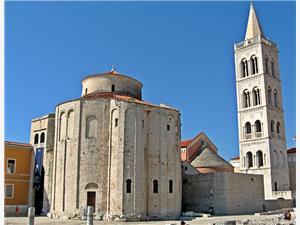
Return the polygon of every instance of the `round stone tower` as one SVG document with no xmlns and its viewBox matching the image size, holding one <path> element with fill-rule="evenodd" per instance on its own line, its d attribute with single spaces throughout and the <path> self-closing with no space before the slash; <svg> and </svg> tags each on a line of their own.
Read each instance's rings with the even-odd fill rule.
<svg viewBox="0 0 300 225">
<path fill-rule="evenodd" d="M 116 71 L 112 70 L 112 71 L 101 74 L 98 74 L 85 77 L 82 81 L 82 96 L 84 96 L 92 93 L 107 92 L 111 92 L 116 94 L 128 96 L 141 100 L 142 83 L 128 76 L 123 75 L 116 72 Z"/>
<path fill-rule="evenodd" d="M 80 98 L 65 102 L 56 106 L 53 176 L 51 212 L 54 217 L 83 217 L 86 206 L 94 206 L 96 219 L 133 221 L 151 218 L 173 219 L 179 217 L 181 210 L 181 172 L 180 149 L 180 112 L 169 107 L 150 104 L 141 100 L 142 83 L 130 77 L 113 71 L 86 77 L 82 82 L 82 94 Z"/>
</svg>

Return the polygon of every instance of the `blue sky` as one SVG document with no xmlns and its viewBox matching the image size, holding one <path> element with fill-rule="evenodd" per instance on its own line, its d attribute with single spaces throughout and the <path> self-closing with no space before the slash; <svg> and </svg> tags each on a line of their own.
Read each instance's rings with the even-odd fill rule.
<svg viewBox="0 0 300 225">
<path fill-rule="evenodd" d="M 238 155 L 238 134 L 233 44 L 244 40 L 250 2 L 243 2 L 5 2 L 5 140 L 29 142 L 31 119 L 54 111 L 57 104 L 63 101 L 79 97 L 81 93 L 81 79 L 87 75 L 109 71 L 113 63 L 118 72 L 129 75 L 143 82 L 143 100 L 157 104 L 162 103 L 178 108 L 181 112 L 182 132 L 182 139 L 190 139 L 203 130 L 218 147 L 221 155 L 227 159 Z M 292 138 L 295 134 L 295 100 L 296 96 L 295 55 L 295 2 L 255 2 L 256 11 L 266 36 L 278 44 L 283 96 L 287 143 L 289 147 L 296 145 Z"/>
</svg>

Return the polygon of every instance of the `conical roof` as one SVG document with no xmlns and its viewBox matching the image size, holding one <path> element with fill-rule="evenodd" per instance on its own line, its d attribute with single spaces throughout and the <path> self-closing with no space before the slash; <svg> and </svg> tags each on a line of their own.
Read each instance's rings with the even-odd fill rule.
<svg viewBox="0 0 300 225">
<path fill-rule="evenodd" d="M 251 2 L 250 8 L 248 21 L 246 33 L 245 38 L 245 40 L 248 39 L 252 38 L 259 35 L 264 36 L 263 32 L 261 27 L 257 16 L 254 7 L 253 2 Z"/>
<path fill-rule="evenodd" d="M 225 160 L 220 156 L 218 154 L 211 151 L 207 148 L 206 148 L 190 163 L 195 167 L 231 167 L 233 168 L 231 164 Z"/>
</svg>

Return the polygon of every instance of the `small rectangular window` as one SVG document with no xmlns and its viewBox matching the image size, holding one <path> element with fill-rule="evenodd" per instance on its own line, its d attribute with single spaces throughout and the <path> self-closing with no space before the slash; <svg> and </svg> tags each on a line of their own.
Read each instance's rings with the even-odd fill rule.
<svg viewBox="0 0 300 225">
<path fill-rule="evenodd" d="M 170 129 L 170 125 L 168 123 L 167 128 L 168 132 Z"/>
<path fill-rule="evenodd" d="M 173 181 L 171 180 L 169 180 L 169 193 L 173 193 Z"/>
<path fill-rule="evenodd" d="M 7 164 L 7 173 L 12 174 L 16 173 L 15 172 L 15 168 L 16 160 L 14 159 L 8 159 Z"/>
<path fill-rule="evenodd" d="M 115 90 L 115 85 L 112 85 L 111 91 L 114 92 Z"/>
<path fill-rule="evenodd" d="M 14 190 L 14 185 L 12 184 L 6 184 L 5 187 L 5 198 L 13 198 Z"/>
<path fill-rule="evenodd" d="M 116 117 L 115 122 L 115 127 L 119 126 L 118 125 L 118 119 Z"/>
</svg>

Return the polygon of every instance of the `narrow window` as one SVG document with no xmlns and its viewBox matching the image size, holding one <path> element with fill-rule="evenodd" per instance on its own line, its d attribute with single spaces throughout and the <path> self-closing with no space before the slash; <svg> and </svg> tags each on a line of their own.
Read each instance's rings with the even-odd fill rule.
<svg viewBox="0 0 300 225">
<path fill-rule="evenodd" d="M 261 132 L 261 123 L 258 119 L 256 122 L 255 120 L 255 125 L 256 131 L 257 133 Z"/>
<path fill-rule="evenodd" d="M 244 58 L 241 62 L 241 77 L 244 78 L 242 77 L 247 77 L 249 75 L 248 72 L 248 66 L 246 58 L 245 60 Z"/>
<path fill-rule="evenodd" d="M 158 180 L 154 180 L 153 183 L 153 193 L 158 193 Z"/>
<path fill-rule="evenodd" d="M 167 128 L 168 132 L 170 129 L 170 125 L 168 123 Z"/>
<path fill-rule="evenodd" d="M 88 92 L 88 88 L 85 88 L 85 94 L 86 96 Z"/>
<path fill-rule="evenodd" d="M 277 182 L 275 182 L 274 184 L 275 188 L 274 186 L 275 191 L 278 191 Z"/>
<path fill-rule="evenodd" d="M 254 87 L 252 91 L 253 95 L 253 102 L 254 106 L 259 105 L 260 105 L 260 91 L 256 86 L 255 89 Z"/>
<path fill-rule="evenodd" d="M 274 63 L 274 61 L 271 61 L 271 74 L 274 78 L 275 76 Z"/>
<path fill-rule="evenodd" d="M 246 130 L 246 134 L 251 134 L 251 126 L 250 122 L 248 122 L 245 124 Z"/>
<path fill-rule="evenodd" d="M 268 57 L 266 54 L 265 59 L 265 71 L 268 75 L 269 71 L 269 69 L 268 66 L 269 68 L 268 63 L 269 65 L 268 61 Z"/>
<path fill-rule="evenodd" d="M 7 173 L 10 174 L 14 174 L 15 173 L 15 169 L 16 161 L 15 159 L 8 159 L 7 164 Z"/>
<path fill-rule="evenodd" d="M 39 139 L 39 135 L 37 134 L 35 134 L 34 139 L 34 144 L 38 144 Z"/>
<path fill-rule="evenodd" d="M 173 193 L 173 181 L 171 180 L 169 180 L 169 193 Z"/>
<path fill-rule="evenodd" d="M 126 193 L 131 193 L 131 183 L 132 183 L 131 179 L 127 179 L 126 182 Z"/>
<path fill-rule="evenodd" d="M 5 198 L 13 198 L 14 189 L 14 185 L 12 184 L 6 184 L 5 187 Z"/>
<path fill-rule="evenodd" d="M 244 90 L 243 92 L 242 99 L 244 108 L 250 107 L 250 94 L 248 90 Z"/>
<path fill-rule="evenodd" d="M 274 122 L 275 121 L 271 120 L 271 132 L 274 132 Z"/>
<path fill-rule="evenodd" d="M 115 85 L 112 85 L 111 91 L 114 92 L 115 90 Z"/>
<path fill-rule="evenodd" d="M 248 168 L 253 167 L 253 163 L 252 154 L 251 152 L 247 152 L 246 156 L 247 160 L 247 166 Z"/>
<path fill-rule="evenodd" d="M 281 123 L 277 122 L 277 134 L 280 134 L 280 124 Z"/>
<path fill-rule="evenodd" d="M 250 60 L 251 64 L 251 73 L 252 75 L 258 73 L 257 58 L 256 56 L 252 56 Z"/>
<path fill-rule="evenodd" d="M 272 91 L 270 87 L 268 89 L 268 104 L 271 105 L 272 105 Z"/>
<path fill-rule="evenodd" d="M 257 151 L 256 155 L 257 159 L 257 163 L 258 167 L 264 166 L 263 165 L 263 156 L 262 151 L 258 150 L 260 151 Z"/>
<path fill-rule="evenodd" d="M 42 132 L 40 138 L 40 143 L 44 143 L 45 141 L 45 134 L 46 133 Z"/>
<path fill-rule="evenodd" d="M 277 107 L 278 107 L 278 100 L 277 95 L 277 91 L 275 88 L 274 93 L 274 106 Z"/>
<path fill-rule="evenodd" d="M 118 118 L 116 118 L 115 121 L 115 127 L 119 126 L 118 125 Z"/>
</svg>

